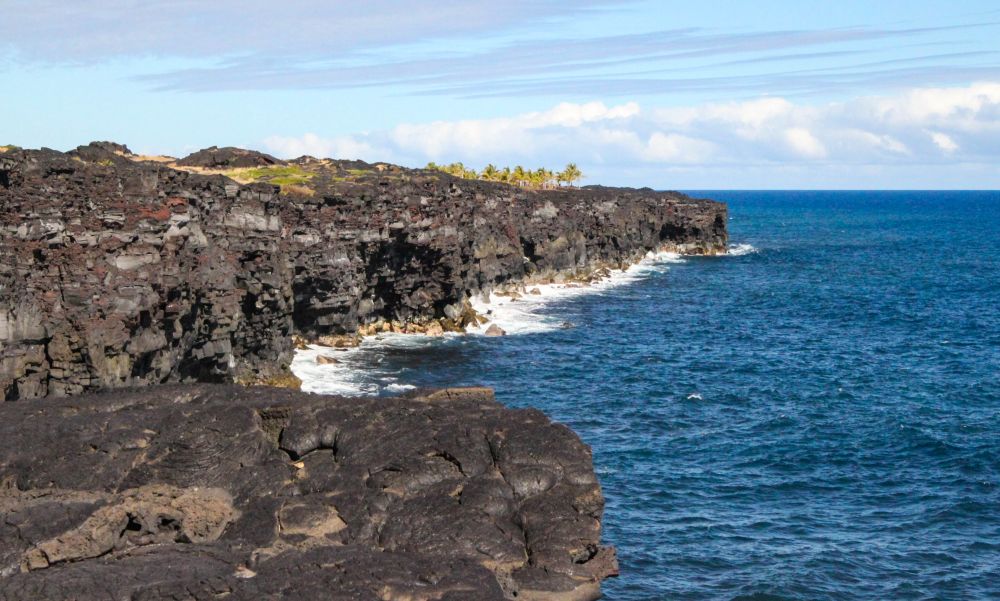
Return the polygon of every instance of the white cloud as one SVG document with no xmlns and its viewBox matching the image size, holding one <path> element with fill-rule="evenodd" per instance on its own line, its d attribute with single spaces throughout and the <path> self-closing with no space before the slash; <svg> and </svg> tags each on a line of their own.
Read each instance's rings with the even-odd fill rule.
<svg viewBox="0 0 1000 601">
<path fill-rule="evenodd" d="M 800 155 L 806 158 L 822 158 L 827 156 L 827 150 L 823 145 L 809 130 L 799 127 L 786 129 L 783 136 L 791 148 Z"/>
<path fill-rule="evenodd" d="M 308 133 L 300 137 L 294 137 L 272 136 L 264 141 L 265 146 L 276 154 L 286 157 L 298 157 L 304 155 L 308 155 L 316 157 L 334 157 L 346 159 L 360 159 L 370 161 L 381 160 L 378 155 L 380 151 L 369 144 L 354 137 L 344 136 L 327 139 L 321 137 L 313 133 Z"/>
<path fill-rule="evenodd" d="M 949 135 L 939 132 L 932 132 L 931 137 L 933 141 L 940 149 L 946 153 L 953 153 L 959 149 L 958 145 Z"/>
<path fill-rule="evenodd" d="M 493 163 L 558 166 L 573 160 L 589 171 L 625 170 L 642 164 L 664 168 L 716 168 L 720 166 L 805 166 L 819 164 L 838 167 L 879 166 L 987 164 L 1000 162 L 1000 83 L 982 83 L 964 87 L 916 89 L 885 97 L 862 97 L 832 104 L 799 104 L 783 98 L 763 98 L 740 102 L 679 107 L 641 107 L 635 101 L 611 107 L 600 102 L 579 104 L 563 103 L 544 111 L 491 119 L 402 124 L 386 131 L 325 138 L 310 133 L 299 138 L 275 137 L 266 141 L 268 149 L 284 157 L 307 153 L 418 165 L 430 161 L 459 161 L 478 166 Z"/>
</svg>

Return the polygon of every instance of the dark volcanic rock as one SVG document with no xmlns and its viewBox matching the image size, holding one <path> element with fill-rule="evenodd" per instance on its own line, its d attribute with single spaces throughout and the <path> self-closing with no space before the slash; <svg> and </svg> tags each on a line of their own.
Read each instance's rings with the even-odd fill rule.
<svg viewBox="0 0 1000 601">
<path fill-rule="evenodd" d="M 309 339 L 332 334 L 353 334 L 364 324 L 442 319 L 468 320 L 464 305 L 472 295 L 504 284 L 551 277 L 582 277 L 606 267 L 626 264 L 659 247 L 702 254 L 722 251 L 726 243 L 726 207 L 674 193 L 608 188 L 532 191 L 501 184 L 457 179 L 440 173 L 367 163 L 303 160 L 293 166 L 305 172 L 284 195 L 279 186 L 263 183 L 241 185 L 223 176 L 190 173 L 159 163 L 130 160 L 121 148 L 100 142 L 69 153 L 13 150 L 0 154 L 0 392 L 5 400 L 76 394 L 100 389 L 170 382 L 266 380 L 280 373 L 291 360 L 293 333 Z M 245 157 L 257 166 L 263 155 L 242 151 L 238 158 L 211 148 L 196 163 L 230 166 Z"/>
<path fill-rule="evenodd" d="M 182 166 L 214 169 L 223 168 L 242 168 L 259 167 L 282 164 L 283 162 L 272 156 L 264 153 L 232 147 L 219 148 L 215 146 L 192 153 L 176 163 Z"/>
<path fill-rule="evenodd" d="M 506 410 L 484 389 L 448 389 L 389 399 L 341 399 L 277 389 L 192 384 L 0 405 L 0 583 L 0 600 L 257 599 L 588 600 L 598 598 L 600 580 L 617 572 L 613 550 L 600 547 L 601 492 L 592 468 L 590 450 L 570 431 L 535 410 Z"/>
</svg>

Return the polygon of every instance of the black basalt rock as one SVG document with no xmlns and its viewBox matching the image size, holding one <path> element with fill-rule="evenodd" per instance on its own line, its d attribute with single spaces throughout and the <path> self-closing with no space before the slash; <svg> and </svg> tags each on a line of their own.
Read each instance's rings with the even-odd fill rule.
<svg viewBox="0 0 1000 601">
<path fill-rule="evenodd" d="M 221 148 L 213 146 L 193 153 L 176 162 L 179 166 L 209 168 L 213 169 L 220 168 L 245 168 L 260 167 L 283 164 L 285 163 L 270 155 L 264 153 L 232 147 Z"/>
<path fill-rule="evenodd" d="M 726 248 L 726 205 L 679 194 L 615 188 L 534 190 L 382 164 L 306 159 L 281 168 L 293 174 L 292 182 L 263 180 L 243 185 L 222 174 L 230 167 L 270 165 L 274 157 L 237 149 L 207 149 L 174 164 L 131 156 L 126 147 L 102 141 L 65 154 L 50 150 L 13 150 L 0 153 L 0 399 L 9 400 L 71 395 L 104 389 L 178 382 L 266 382 L 282 375 L 292 359 L 294 334 L 306 339 L 347 334 L 377 323 L 411 323 L 444 318 L 458 328 L 472 295 L 532 279 L 569 278 L 576 282 L 609 267 L 623 266 L 660 247 L 690 253 L 716 253 Z"/>
<path fill-rule="evenodd" d="M 0 601 L 143 599 L 312 599 L 586 600 L 598 598 L 601 580 L 616 573 L 614 552 L 600 545 L 603 498 L 592 467 L 590 450 L 569 430 L 534 410 L 511 410 L 497 404 L 488 389 L 447 389 L 388 399 L 344 399 L 276 389 L 212 385 L 175 385 L 0 406 Z"/>
</svg>

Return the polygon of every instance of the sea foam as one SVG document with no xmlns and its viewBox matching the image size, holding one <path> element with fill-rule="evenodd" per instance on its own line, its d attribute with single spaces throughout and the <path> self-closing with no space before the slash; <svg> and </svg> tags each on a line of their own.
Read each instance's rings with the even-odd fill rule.
<svg viewBox="0 0 1000 601">
<path fill-rule="evenodd" d="M 365 338 L 357 348 L 336 349 L 313 345 L 297 352 L 291 366 L 293 373 L 303 381 L 302 389 L 309 392 L 350 396 L 368 396 L 406 391 L 414 386 L 398 381 L 400 374 L 381 366 L 383 359 L 389 353 L 447 343 L 461 334 L 446 334 L 443 338 L 417 334 L 403 334 L 387 333 Z M 490 325 L 497 325 L 509 335 L 521 335 L 554 331 L 567 326 L 565 319 L 552 310 L 552 304 L 587 295 L 601 294 L 669 270 L 671 265 L 685 262 L 685 256 L 672 252 L 650 252 L 639 262 L 623 270 L 613 270 L 607 277 L 589 284 L 549 284 L 525 285 L 527 292 L 518 298 L 497 294 L 472 298 L 473 308 L 489 320 L 486 324 L 468 327 L 467 334 L 483 336 Z M 734 244 L 728 248 L 727 256 L 738 256 L 756 253 L 757 249 L 749 244 Z M 337 363 L 319 364 L 315 359 L 321 355 L 334 358 Z"/>
<path fill-rule="evenodd" d="M 669 252 L 650 252 L 639 262 L 623 270 L 613 270 L 609 276 L 589 284 L 551 284 L 525 285 L 526 293 L 517 298 L 493 293 L 487 297 L 481 296 L 472 299 L 472 306 L 479 313 L 489 319 L 488 323 L 466 330 L 471 334 L 484 334 L 491 325 L 495 324 L 510 335 L 539 333 L 556 330 L 564 326 L 566 321 L 546 310 L 553 303 L 587 295 L 600 294 L 614 288 L 629 284 L 668 270 L 670 264 L 685 262 L 680 254 Z"/>
<path fill-rule="evenodd" d="M 750 244 L 742 243 L 740 244 L 733 244 L 728 247 L 726 254 L 730 256 L 740 256 L 758 253 L 758 249 Z"/>
</svg>

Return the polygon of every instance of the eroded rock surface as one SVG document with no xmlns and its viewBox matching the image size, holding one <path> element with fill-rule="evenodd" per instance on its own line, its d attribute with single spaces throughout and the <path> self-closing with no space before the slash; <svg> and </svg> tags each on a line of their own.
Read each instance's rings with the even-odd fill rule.
<svg viewBox="0 0 1000 601">
<path fill-rule="evenodd" d="M 532 278 L 569 277 L 634 261 L 650 250 L 665 247 L 689 252 L 718 253 L 726 244 L 726 206 L 673 193 L 605 188 L 533 191 L 502 184 L 457 179 L 441 173 L 376 164 L 303 158 L 273 167 L 275 176 L 242 186 L 222 173 L 229 168 L 256 166 L 255 178 L 267 173 L 273 157 L 234 149 L 208 149 L 175 164 L 133 156 L 124 146 L 99 142 L 70 152 L 11 150 L 0 154 L 0 395 L 6 400 L 69 395 L 102 389 L 172 382 L 266 381 L 282 373 L 292 358 L 292 335 L 313 339 L 323 335 L 352 334 L 361 326 L 436 318 L 461 322 L 466 301 L 476 293 Z M 221 169 L 220 174 L 205 175 L 210 167 Z M 197 166 L 184 171 L 183 161 Z"/>
<path fill-rule="evenodd" d="M 0 406 L 0 600 L 279 599 L 467 600 L 472 599 L 587 600 L 599 597 L 600 580 L 617 572 L 613 550 L 600 546 L 603 498 L 593 471 L 589 449 L 566 427 L 553 423 L 537 410 L 509 410 L 496 403 L 489 389 L 450 389 L 388 399 L 341 399 L 272 388 L 219 385 L 164 386 Z"/>
</svg>

